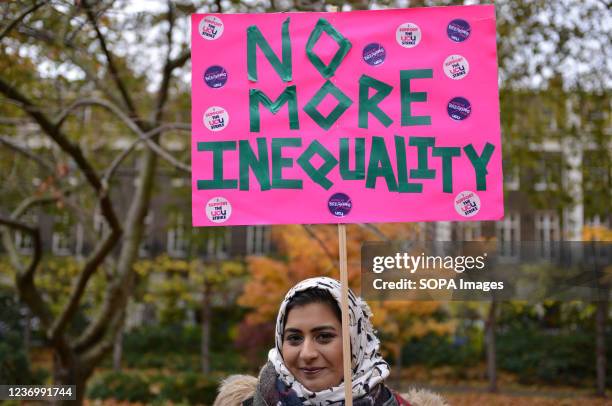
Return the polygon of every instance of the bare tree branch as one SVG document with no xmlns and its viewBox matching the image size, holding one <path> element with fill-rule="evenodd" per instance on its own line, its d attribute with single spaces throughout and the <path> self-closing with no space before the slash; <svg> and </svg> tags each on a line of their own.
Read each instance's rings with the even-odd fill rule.
<svg viewBox="0 0 612 406">
<path fill-rule="evenodd" d="M 141 162 L 141 171 L 137 188 L 125 222 L 127 232 L 117 265 L 118 271 L 118 277 L 107 292 L 98 317 L 78 338 L 74 348 L 79 351 L 100 342 L 108 329 L 107 325 L 117 311 L 127 304 L 133 278 L 132 262 L 137 253 L 139 240 L 143 232 L 142 222 L 147 212 L 151 197 L 152 184 L 159 153 L 153 149 L 159 136 L 155 136 L 146 141 L 149 148 L 145 153 Z M 163 77 L 157 98 L 154 127 L 158 125 L 162 118 L 163 108 L 167 100 L 168 91 L 173 70 L 181 66 L 188 60 L 189 56 L 184 53 L 176 60 L 167 60 L 163 72 Z M 179 163 L 172 159 L 177 167 L 190 172 L 190 168 L 186 165 Z M 137 132 L 140 138 L 147 135 Z"/>
<path fill-rule="evenodd" d="M 24 148 L 14 141 L 8 137 L 0 135 L 0 144 L 4 145 L 34 161 L 46 171 L 52 173 L 56 171 L 52 163 L 48 161 L 36 154 L 26 148 Z"/>
<path fill-rule="evenodd" d="M 56 126 L 60 127 L 72 111 L 79 107 L 90 105 L 103 107 L 116 115 L 131 130 L 143 141 L 144 141 L 149 148 L 168 162 L 177 168 L 186 172 L 191 173 L 191 167 L 177 160 L 157 143 L 151 139 L 154 136 L 148 137 L 140 128 L 132 119 L 123 113 L 119 107 L 105 100 L 94 98 L 80 99 L 74 103 L 62 112 L 55 121 Z M 155 135 L 157 135 L 162 131 L 158 131 Z"/>
<path fill-rule="evenodd" d="M 136 145 L 143 141 L 163 132 L 173 129 L 177 129 L 187 131 L 191 131 L 191 124 L 175 123 L 173 124 L 169 124 L 163 125 L 153 130 L 146 133 L 145 137 L 134 140 L 120 155 L 116 157 L 112 163 L 104 173 L 103 179 L 103 183 L 107 185 L 109 184 L 111 180 L 114 173 L 121 163 L 134 149 Z"/>
<path fill-rule="evenodd" d="M 83 0 L 87 16 L 95 31 L 101 47 L 107 61 L 109 70 L 113 79 L 121 94 L 123 100 L 131 116 L 137 120 L 139 120 L 138 115 L 132 100 L 123 81 L 120 76 L 115 64 L 112 56 L 107 46 L 105 37 L 102 34 L 100 30 L 95 16 L 88 1 Z"/>
<path fill-rule="evenodd" d="M 0 41 L 18 24 L 28 15 L 36 10 L 44 4 L 44 2 L 35 2 L 32 6 L 25 10 L 19 15 L 10 23 L 8 24 L 0 34 Z"/>
<path fill-rule="evenodd" d="M 386 242 L 390 241 L 390 239 L 381 231 L 377 227 L 370 223 L 358 223 L 358 226 L 367 230 L 374 233 L 376 235 L 382 240 Z"/>
<path fill-rule="evenodd" d="M 107 233 L 104 239 L 99 242 L 86 261 L 81 272 L 76 282 L 73 286 L 69 300 L 62 311 L 61 315 L 57 318 L 50 331 L 50 336 L 54 338 L 60 335 L 63 331 L 65 327 L 77 310 L 82 296 L 89 280 L 102 263 L 120 236 L 119 232 L 114 229 Z"/>
<path fill-rule="evenodd" d="M 303 227 L 310 237 L 315 240 L 323 251 L 334 266 L 338 266 L 338 259 L 333 255 L 331 253 L 327 247 L 321 239 L 316 235 L 312 229 L 311 225 L 308 225 L 304 224 Z"/>
<path fill-rule="evenodd" d="M 16 89 L 6 82 L 0 76 L 0 91 L 8 97 L 13 100 L 20 103 L 22 107 L 39 125 L 52 140 L 62 148 L 74 161 L 80 169 L 88 182 L 98 194 L 100 201 L 102 212 L 112 229 L 120 232 L 121 227 L 115 213 L 109 197 L 106 193 L 98 176 L 92 166 L 85 158 L 80 148 L 76 145 L 70 142 L 66 136 L 61 131 L 59 126 L 54 124 L 29 100 Z"/>
</svg>

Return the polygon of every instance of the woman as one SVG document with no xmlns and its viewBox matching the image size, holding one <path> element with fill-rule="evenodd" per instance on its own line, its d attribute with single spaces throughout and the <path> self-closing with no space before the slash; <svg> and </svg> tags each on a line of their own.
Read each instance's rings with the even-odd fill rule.
<svg viewBox="0 0 612 406">
<path fill-rule="evenodd" d="M 276 322 L 275 347 L 269 351 L 267 364 L 262 368 L 258 379 L 249 376 L 235 375 L 225 380 L 221 385 L 219 394 L 213 406 L 340 406 L 344 404 L 341 312 L 339 307 L 341 291 L 340 283 L 332 278 L 320 277 L 305 280 L 299 283 L 288 292 L 280 307 Z M 445 406 L 445 402 L 438 396 L 424 391 L 412 391 L 405 400 L 385 386 L 384 380 L 390 373 L 388 365 L 379 354 L 379 341 L 375 334 L 370 319 L 372 314 L 368 305 L 349 290 L 349 320 L 351 351 L 353 406 Z"/>
</svg>

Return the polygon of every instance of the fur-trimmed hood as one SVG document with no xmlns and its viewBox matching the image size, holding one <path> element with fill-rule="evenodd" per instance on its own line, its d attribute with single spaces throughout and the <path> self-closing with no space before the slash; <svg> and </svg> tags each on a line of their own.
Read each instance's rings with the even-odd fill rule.
<svg viewBox="0 0 612 406">
<path fill-rule="evenodd" d="M 257 389 L 258 381 L 255 377 L 247 375 L 232 375 L 221 382 L 218 395 L 213 406 L 241 406 L 242 402 L 254 395 Z M 447 402 L 440 396 L 426 390 L 411 389 L 408 393 L 401 395 L 413 406 L 449 406 Z"/>
</svg>

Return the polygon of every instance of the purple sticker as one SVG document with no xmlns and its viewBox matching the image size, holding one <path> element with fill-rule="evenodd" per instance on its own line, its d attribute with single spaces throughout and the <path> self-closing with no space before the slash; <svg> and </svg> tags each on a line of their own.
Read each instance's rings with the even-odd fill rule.
<svg viewBox="0 0 612 406">
<path fill-rule="evenodd" d="M 464 20 L 460 19 L 455 19 L 450 22 L 447 27 L 447 34 L 449 38 L 453 41 L 458 42 L 462 42 L 468 39 L 471 32 L 471 28 L 468 22 Z"/>
<path fill-rule="evenodd" d="M 331 196 L 328 202 L 328 207 L 332 215 L 339 217 L 344 217 L 348 215 L 352 207 L 352 202 L 349 196 L 343 193 L 336 193 Z"/>
<path fill-rule="evenodd" d="M 466 99 L 462 97 L 456 97 L 449 101 L 447 108 L 447 112 L 452 119 L 460 121 L 466 119 L 470 115 L 471 111 L 471 106 L 470 102 Z"/>
<path fill-rule="evenodd" d="M 226 70 L 223 67 L 216 65 L 211 66 L 205 71 L 204 76 L 205 83 L 212 88 L 219 88 L 225 85 L 228 79 L 228 75 Z"/>
<path fill-rule="evenodd" d="M 381 65 L 384 61 L 386 56 L 386 52 L 384 48 L 380 44 L 376 43 L 369 43 L 363 50 L 363 60 L 368 64 L 374 66 Z"/>
</svg>

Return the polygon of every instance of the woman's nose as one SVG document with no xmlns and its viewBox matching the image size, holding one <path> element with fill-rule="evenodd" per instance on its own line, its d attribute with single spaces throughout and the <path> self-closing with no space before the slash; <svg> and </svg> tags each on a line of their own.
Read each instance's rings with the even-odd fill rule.
<svg viewBox="0 0 612 406">
<path fill-rule="evenodd" d="M 308 361 L 315 360 L 318 356 L 318 352 L 316 348 L 316 344 L 313 340 L 309 339 L 305 339 L 302 348 L 300 352 L 300 356 L 303 360 Z"/>
</svg>

